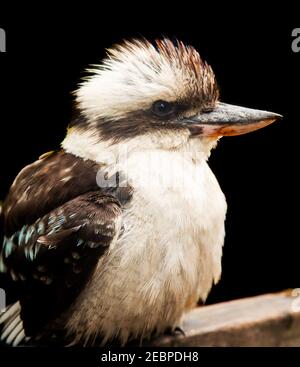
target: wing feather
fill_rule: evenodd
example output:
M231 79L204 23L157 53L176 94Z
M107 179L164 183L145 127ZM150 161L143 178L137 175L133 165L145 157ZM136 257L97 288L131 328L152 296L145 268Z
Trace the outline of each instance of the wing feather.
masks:
M30 226L25 226L10 237L5 239L1 255L7 274L15 284L18 290L21 307L21 316L24 326L27 335L33 335L49 322L57 317L72 303L92 274L99 259L109 247L110 243L119 235L121 219L121 207L117 199L112 196L96 192L90 192L82 195L66 203L38 220ZM42 234L39 228L44 228ZM60 220L63 215L64 221Z
M93 162L86 161L61 151L45 156L20 172L13 185L3 205L2 218L4 222L4 238L0 254L0 271L1 281L5 276L4 287L8 292L12 302L19 300L21 307L20 315L27 336L37 335L52 320L59 319L76 298L93 273L97 263L115 239L119 236L124 199L130 200L130 189L124 193L124 188L119 191L118 187L104 191L97 186L96 175L101 166ZM17 339L23 332L19 329L12 334L12 339ZM9 294L17 294L15 298Z

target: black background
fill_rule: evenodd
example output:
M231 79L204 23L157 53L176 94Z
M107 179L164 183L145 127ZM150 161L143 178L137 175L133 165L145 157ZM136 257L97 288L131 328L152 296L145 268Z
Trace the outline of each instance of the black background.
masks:
M300 17L292 6L285 13L282 8L263 13L260 7L243 5L233 11L225 11L216 5L209 10L193 5L183 4L162 10L160 5L144 4L143 9L136 7L126 13L115 3L115 9L96 10L82 4L76 16L70 13L62 14L59 9L51 14L47 8L24 12L19 9L19 19L15 19L12 14L0 13L0 26L7 31L7 53L0 53L0 128L1 134L0 175L0 198L4 198L12 181L21 168L33 161L44 152L58 148L71 117L71 92L76 86L85 69L89 64L98 63L104 55L104 48L125 38L144 36L151 39L164 35L178 38L196 47L202 56L212 65L221 89L221 97L223 101L248 107L270 110L284 115L284 120L265 129L244 136L223 138L210 158L210 164L227 198L228 205L222 279L209 296L208 303L291 288L299 287L299 273L300 245L298 236L299 220L299 181L297 173L299 166L299 117L300 53L293 53L291 47L293 29L300 26Z

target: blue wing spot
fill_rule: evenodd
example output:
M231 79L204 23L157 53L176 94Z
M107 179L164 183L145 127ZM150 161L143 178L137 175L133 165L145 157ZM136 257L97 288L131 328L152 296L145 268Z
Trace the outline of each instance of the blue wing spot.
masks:
M51 225L55 223L56 219L56 217L52 215L51 215L48 220L48 225Z
M20 232L19 230L18 239L18 243L19 247L21 245L23 241L25 236L25 232L27 228L27 226L23 226L21 230Z
M38 234L44 234L45 232L45 225L43 221L40 221L38 224L38 228L37 230Z
M5 236L3 244L4 254L4 255L6 258L10 256L10 255L13 251L15 247L15 245L12 239L12 237L10 238L6 238Z
M77 246L79 247L80 246L83 244L84 244L84 240L80 239L78 239L76 245Z
M32 247L25 247L24 251L25 255L25 257L29 260L33 261L35 256L34 248Z
M64 215L63 214L59 214L61 215L58 215L56 221L57 225L61 225L60 226L64 223L65 223L66 219Z
M6 265L4 264L2 254L0 256L0 271L1 273L5 273L7 269Z
M35 231L35 228L31 226L31 227L28 228L26 233L25 240L25 244L27 244L32 235Z

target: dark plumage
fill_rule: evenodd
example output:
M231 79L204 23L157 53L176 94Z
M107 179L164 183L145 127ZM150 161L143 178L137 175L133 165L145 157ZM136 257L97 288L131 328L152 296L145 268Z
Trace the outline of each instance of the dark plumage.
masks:
M21 316L27 337L37 335L46 327L48 322L58 317L74 300L90 277L100 256L106 251L119 228L118 218L121 212L121 205L117 197L119 188L100 191L96 181L97 172L101 165L79 159L60 150L43 157L38 161L24 168L17 177L3 205L4 229L5 234L0 257L0 271L5 274L7 281L18 295L22 307Z

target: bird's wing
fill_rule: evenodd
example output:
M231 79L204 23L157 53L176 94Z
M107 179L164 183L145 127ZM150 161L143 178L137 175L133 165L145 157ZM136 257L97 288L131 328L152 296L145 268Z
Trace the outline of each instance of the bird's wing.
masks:
M84 160L62 150L55 152L50 152L40 157L40 159L22 169L15 179L3 204L4 228L5 234L10 236L24 224L31 224L47 213L79 195L90 191L99 190L96 179L98 171L102 169L101 165L89 160Z
M98 260L118 235L121 205L131 198L131 187L119 185L119 172L115 187L99 188L96 178L98 173L103 167L97 163L76 157L63 151L59 151L43 156L37 161L23 169L16 178L3 205L4 237L2 248L0 243L0 286L6 289L8 302L20 300L22 308L21 313L27 334L33 334L50 319L55 317L72 302L90 276Z
M11 279L18 290L21 307L21 315L26 335L34 335L38 332L51 320L55 319L72 303L92 274L99 259L119 235L121 223L121 207L119 201L111 195L95 192L89 192L71 200L45 215L30 225L25 225L11 236L4 239L1 257L2 269Z

